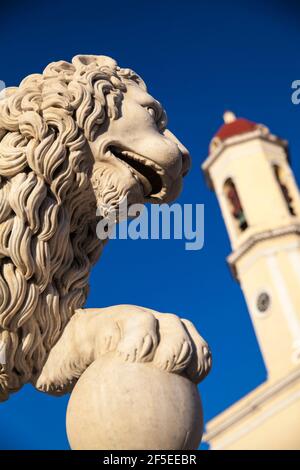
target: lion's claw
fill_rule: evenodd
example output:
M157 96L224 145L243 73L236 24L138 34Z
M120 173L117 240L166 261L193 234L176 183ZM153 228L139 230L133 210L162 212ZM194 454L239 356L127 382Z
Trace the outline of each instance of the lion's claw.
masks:
M149 354L151 354L155 344L153 337L149 334L148 334L144 337L143 341L143 345L139 356L138 359L143 359L149 356Z
M192 352L192 348L191 343L187 340L183 340L183 342L175 345L170 343L169 347L162 344L158 349L155 356L154 364L161 369L170 372L182 372L186 367L191 357Z
M137 330L136 336L132 334L123 338L119 343L117 347L117 353L125 359L125 361L132 362L146 362L147 360L151 360L151 356L155 348L157 341L151 333L148 333L143 336L139 337L139 333Z
M188 320L182 320L192 341L194 352L188 367L187 368L187 374L191 380L198 384L201 381L206 377L210 370L212 365L212 357L211 352L208 345L204 339L200 335L193 324Z

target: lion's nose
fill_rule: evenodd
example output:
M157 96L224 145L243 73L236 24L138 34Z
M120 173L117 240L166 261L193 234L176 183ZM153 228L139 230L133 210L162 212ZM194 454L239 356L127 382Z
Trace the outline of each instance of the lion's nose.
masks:
M177 146L180 152L182 159L181 175L184 176L187 174L191 166L191 159L189 151L186 148L176 137L169 129L164 130L164 135L170 140L174 142Z
M183 152L181 148L180 150L182 154L182 175L183 177L186 176L189 171L191 167L191 156L185 147Z

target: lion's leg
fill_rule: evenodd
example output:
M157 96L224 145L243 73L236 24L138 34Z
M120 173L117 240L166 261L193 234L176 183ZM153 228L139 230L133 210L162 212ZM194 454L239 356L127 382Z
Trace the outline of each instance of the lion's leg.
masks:
M108 308L83 310L76 312L66 327L60 339L52 349L37 381L36 386L40 390L55 394L61 394L70 390L76 381L91 363L108 352L114 351L126 361L133 362L141 362L152 361L155 366L170 372L185 373L196 383L203 379L210 369L211 363L211 357L207 344L189 321L183 320L172 314L162 314L146 308L129 305L120 305Z
M89 324L93 318L89 315L85 315L79 310L73 316L65 328L60 338L51 350L36 383L36 388L47 393L59 394L67 391L71 388L73 383L94 359L94 339Z
M157 335L157 322L152 313L140 307L125 305L121 305L107 308L83 310L76 312L67 325L60 339L53 347L41 372L36 383L37 388L48 393L59 394L68 392L73 386L76 381L91 363L99 357L108 352L115 351L127 361L135 361L142 362L151 360L158 342Z

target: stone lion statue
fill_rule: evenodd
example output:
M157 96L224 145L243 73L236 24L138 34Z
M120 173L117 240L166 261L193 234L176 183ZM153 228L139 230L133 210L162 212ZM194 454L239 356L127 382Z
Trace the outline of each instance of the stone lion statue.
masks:
M163 314L141 307L125 305L99 309L83 309L88 293L89 274L93 265L98 259L105 243L96 237L97 208L99 204L117 207L122 198L127 197L129 204L146 202L159 203L172 201L180 193L182 178L189 169L189 154L183 146L166 128L166 115L159 102L150 96L142 79L132 70L121 68L109 56L75 56L71 63L60 61L49 64L42 74L29 75L19 86L5 89L0 98L0 251L1 262L0 283L0 343L5 346L6 360L0 367L0 400L4 400L29 382L42 391L57 395L69 392L86 368L98 357L109 351L115 351L127 361L152 361L158 368L175 373L184 373L196 384L205 377L211 367L211 355L207 345L190 322L171 314Z

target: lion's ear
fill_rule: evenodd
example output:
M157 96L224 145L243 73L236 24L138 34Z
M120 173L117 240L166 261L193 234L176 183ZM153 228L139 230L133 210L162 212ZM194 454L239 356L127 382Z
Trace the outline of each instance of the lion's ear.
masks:
M91 64L95 64L98 66L103 67L103 66L115 69L117 65L117 62L113 59L107 56L99 55L100 56L94 55L78 55L74 57L73 57L72 61L73 65L77 68L85 67Z

